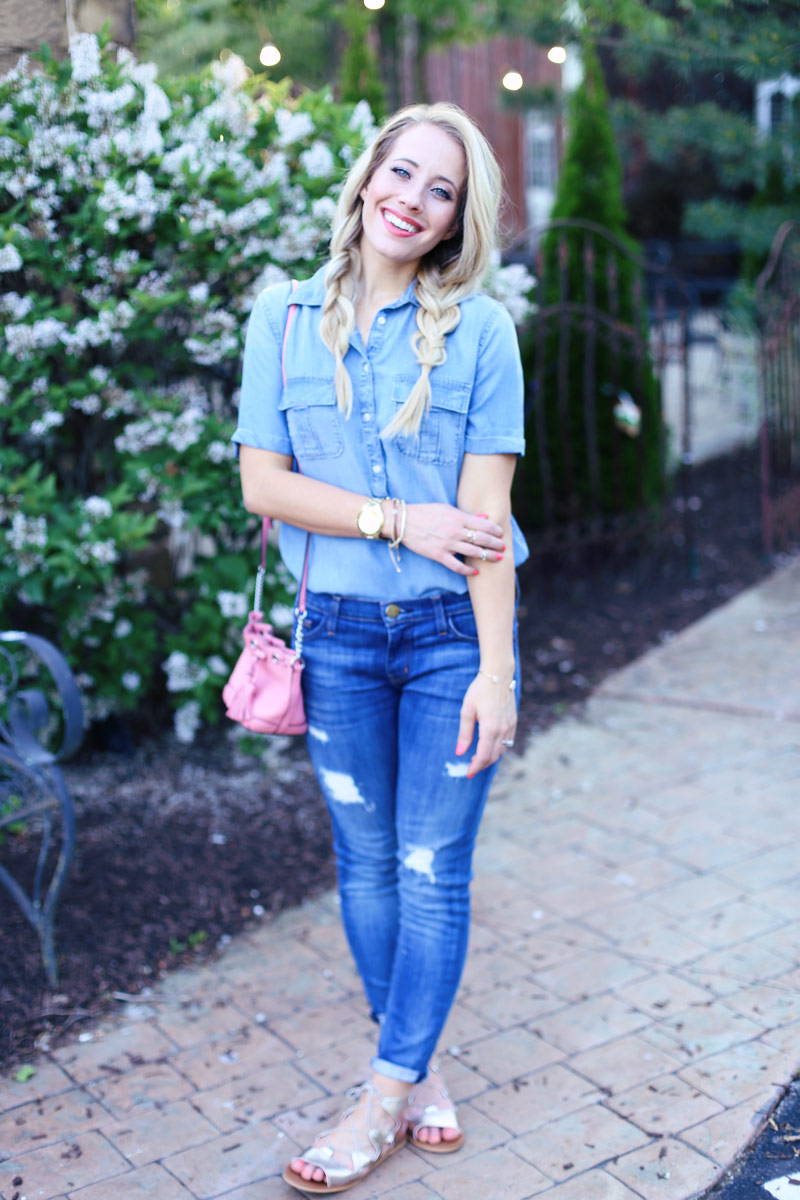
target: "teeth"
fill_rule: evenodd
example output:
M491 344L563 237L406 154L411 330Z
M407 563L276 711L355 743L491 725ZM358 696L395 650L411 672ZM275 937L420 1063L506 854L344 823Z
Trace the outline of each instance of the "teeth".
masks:
M417 232L417 227L395 216L387 211L385 211L384 214L386 220L395 227L403 231L410 232Z

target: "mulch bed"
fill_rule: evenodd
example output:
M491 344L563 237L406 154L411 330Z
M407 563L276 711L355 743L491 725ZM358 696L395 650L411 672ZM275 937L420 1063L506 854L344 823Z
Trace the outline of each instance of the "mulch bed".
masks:
M124 998L137 994L172 966L213 954L218 944L248 925L329 887L334 879L327 816L301 741L268 747L265 762L241 753L227 729L205 732L194 746L181 746L168 734L137 731L127 754L89 744L65 771L79 817L78 849L57 913L60 982L56 992L47 986L34 933L4 890L0 891L0 1066L7 1068L75 1033ZM697 572L688 579L679 517L659 550L629 561L604 558L571 570L535 559L523 570L520 621L523 684L518 753L530 735L549 726L609 674L767 574L758 527L758 484L754 457L743 453L698 469L695 489L703 504L698 513ZM18 881L30 884L39 842L29 833L13 837L0 851Z

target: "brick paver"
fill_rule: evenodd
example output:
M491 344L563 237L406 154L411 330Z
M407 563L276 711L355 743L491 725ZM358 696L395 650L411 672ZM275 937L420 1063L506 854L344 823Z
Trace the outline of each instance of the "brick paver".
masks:
M494 786L476 859L472 952L440 1052L467 1132L464 1149L452 1158L405 1149L353 1193L356 1200L530 1200L689 1200L711 1185L759 1130L800 1062L800 870L795 837L800 725L800 563L796 562L605 682L582 711L531 742L523 758L509 758ZM339 1112L342 1093L366 1071L374 1035L340 928L335 896L326 895L235 939L213 964L173 974L86 1039L40 1055L28 1083L0 1078L0 1199L40 1200L290 1200L280 1176L284 1163Z

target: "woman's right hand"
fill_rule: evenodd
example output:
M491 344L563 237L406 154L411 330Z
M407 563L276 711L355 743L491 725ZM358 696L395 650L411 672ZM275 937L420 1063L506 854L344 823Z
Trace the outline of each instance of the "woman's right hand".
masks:
M471 576L476 568L457 557L480 558L482 549L487 550L487 561L498 561L505 549L502 527L487 517L474 515L453 506L441 503L408 503L407 508L407 520L402 544L413 552L440 563L460 575Z

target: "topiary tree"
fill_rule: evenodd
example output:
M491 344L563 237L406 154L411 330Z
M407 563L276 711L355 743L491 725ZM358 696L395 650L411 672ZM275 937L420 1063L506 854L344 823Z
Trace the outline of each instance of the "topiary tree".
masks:
M636 243L626 235L621 169L608 112L608 99L597 57L588 47L585 52L585 80L573 95L569 111L567 148L549 229L543 240L538 293L539 313L523 340L523 356L529 385L537 385L533 401L540 409L528 418L529 449L517 487L530 526L601 519L652 505L662 491L660 403L647 352L642 281L630 256L639 253ZM638 438L619 416L619 400L631 396L642 414ZM590 222L602 230L556 225L561 221Z

